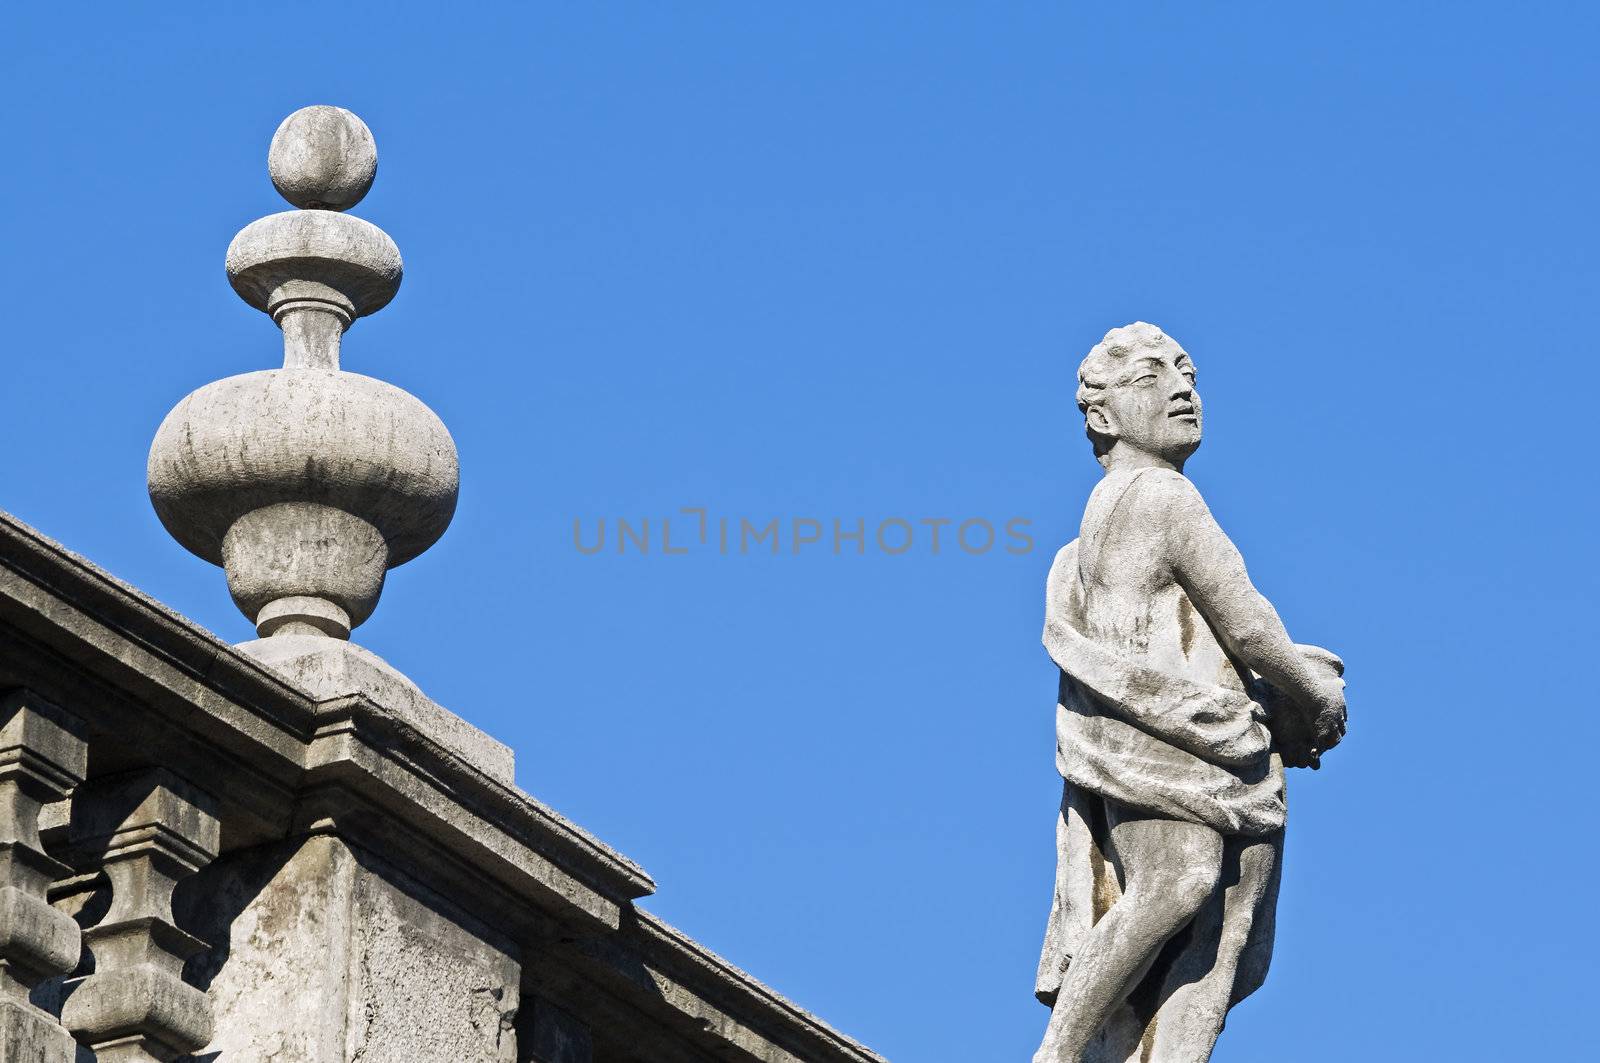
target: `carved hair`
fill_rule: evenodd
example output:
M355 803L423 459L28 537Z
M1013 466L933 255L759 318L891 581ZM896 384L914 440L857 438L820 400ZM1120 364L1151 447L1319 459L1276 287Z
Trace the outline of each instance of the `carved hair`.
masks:
M1103 338L1085 357L1078 367L1076 400L1079 409L1085 416L1086 433L1092 444L1097 458L1103 458L1115 441L1095 432L1089 425L1087 419L1088 409L1105 403L1110 380L1118 364L1140 349L1156 349L1176 343L1158 327L1141 321L1107 331Z

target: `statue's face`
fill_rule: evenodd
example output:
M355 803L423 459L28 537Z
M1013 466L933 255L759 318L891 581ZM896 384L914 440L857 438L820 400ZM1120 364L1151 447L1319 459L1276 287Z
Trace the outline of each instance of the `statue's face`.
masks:
M1100 434L1114 438L1122 444L1180 465L1199 447L1202 431L1201 399L1195 387L1195 369L1186 351L1170 340L1157 348L1142 348L1115 365L1104 402L1087 410L1090 426Z

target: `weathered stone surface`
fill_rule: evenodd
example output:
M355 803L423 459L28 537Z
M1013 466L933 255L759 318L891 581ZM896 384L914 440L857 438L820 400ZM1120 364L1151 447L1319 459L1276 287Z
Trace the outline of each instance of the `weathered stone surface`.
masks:
M649 1045L649 1063L704 1063L707 1059L770 1063L883 1063L880 1056L830 1027L651 913L635 907L625 915L618 933L527 949L524 953L524 987L580 1019L590 1033L595 1058L606 1063L635 1059L641 1044ZM661 1036L670 1029L677 1037Z
M393 240L381 229L359 217L316 210L278 212L251 223L237 234L226 252L225 267L231 283L242 300L277 319L285 305L294 301L319 302L343 312L348 320L373 314L394 299L403 278L403 260Z
M300 109L284 119L273 136L268 155L269 174L275 187L290 203L299 208L341 211L352 208L365 196L375 177L378 159L374 138L365 123L350 111L335 106L317 105Z
M0 1000L0 1063L73 1063L77 1046L70 1034L51 1016L35 1008L8 1000Z
M11 517L0 512L0 680L72 686L86 676L100 689L127 690L130 697L85 701L111 753L128 745L115 736L139 733L139 754L173 765L224 801L231 830L274 837L321 814L302 793L307 786L340 788L340 802L367 801L397 851L432 853L413 870L419 876L437 873L447 893L490 882L518 901L518 922L540 913L594 928L616 928L620 903L654 892L654 883L642 868L533 797L487 775L484 769L452 754L424 729L360 726L367 705L381 710L366 696L321 704L278 673Z
M180 892L177 902L188 923L210 948L188 964L185 974L208 993L216 1020L215 1035L200 1057L216 1052L219 1061L232 1059L343 1060L350 1006L349 988L342 976L352 969L351 954L355 943L350 900L354 858L332 838L321 838L261 847L226 856L200 874Z
M222 1060L280 1058L315 1063L513 1063L516 1057L512 1023L518 1007L519 970L513 947L464 915L460 908L414 883L374 857L360 854L335 836L316 837L236 854L214 866L188 897L213 951L191 967L191 975L207 986L218 1018L217 1035L205 1049Z
M518 1041L518 1063L593 1063L593 1038L587 1026L569 1013L538 997L525 995L516 1022Z
M225 537L236 521L257 509L286 504L313 504L351 513L377 529L386 541L391 567L416 557L442 535L453 515L459 479L458 459L449 432L435 414L416 398L382 381L352 373L311 370L272 370L239 375L204 386L181 401L158 429L149 464L149 489L157 512L179 543L206 560L222 565Z
M177 926L171 900L177 883L211 861L218 851L220 832L215 799L160 768L88 783L74 799L71 829L74 848L103 870L111 885L111 904L101 920L83 934L94 955L94 972L70 989L62 1009L62 1023L104 1063L141 1063L146 1060L171 1060L204 1045L211 1037L212 1019L206 996L180 978L184 961L204 948L203 943Z
M492 944L486 927L469 928L456 907L424 893L412 894L364 867L356 879L357 948L361 961L352 988L362 1021L351 1030L350 1057L378 1063L514 1063L513 1020L519 1004L519 965L510 947Z
M1121 1063L1138 1060L1202 1063L1209 1058L1229 1008L1261 985L1271 953L1285 818L1284 764L1312 766L1345 732L1342 662L1325 650L1293 645L1273 608L1252 586L1240 557L1181 470L1201 441L1202 411L1190 355L1153 325L1138 323L1108 333L1080 366L1078 402L1105 477L1088 499L1079 538L1061 550L1049 575L1044 643L1061 671L1057 726L1058 765L1066 785L1057 827L1058 875L1036 992L1054 1010L1035 1063Z
M297 620L340 638L369 617L381 593L386 571L418 555L442 535L454 514L459 478L455 444L437 415L409 394L373 378L335 371L286 369L241 375L208 385L185 398L162 423L151 451L149 491L159 517L180 542L201 557L226 567L230 592L244 613L268 635ZM321 611L312 603L262 616L267 606L286 598L324 600L331 608Z
M46 980L71 972L78 963L81 943L77 923L47 902L47 892L52 881L62 877L69 869L46 854L40 835L41 812L49 803L58 802L82 779L88 763L81 722L27 690L14 690L0 697L0 1063L69 1063L75 1051L71 1038L55 1019L30 1000L30 992Z
M225 568L232 597L263 637L282 633L345 638L372 613L383 589L385 572L419 555L442 535L454 513L459 482L458 454L449 433L428 407L399 388L340 370L342 333L358 318L382 309L397 293L403 270L399 250L385 232L367 221L335 212L357 203L371 183L377 160L370 133L356 116L337 108L313 106L290 116L279 129L268 156L273 180L292 203L309 208L262 217L238 233L227 250L226 273L241 299L270 315L284 333L284 368L219 380L188 395L161 423L149 454L148 481L151 500L164 525L188 550Z
M487 774L510 786L514 776L514 752L505 745L429 699L414 683L375 654L361 646L337 640L301 635L281 635L240 644L238 649L270 667L320 702L362 694Z

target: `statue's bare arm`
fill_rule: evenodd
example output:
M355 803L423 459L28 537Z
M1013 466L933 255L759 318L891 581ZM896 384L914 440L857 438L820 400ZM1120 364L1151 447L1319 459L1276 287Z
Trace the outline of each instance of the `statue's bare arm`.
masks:
M1273 606L1252 584L1239 551L1216 522L1194 485L1179 473L1167 472L1141 477L1141 502L1158 510L1153 515L1165 530L1162 546L1170 572L1231 655L1318 716L1343 716L1343 693L1316 673L1293 643Z

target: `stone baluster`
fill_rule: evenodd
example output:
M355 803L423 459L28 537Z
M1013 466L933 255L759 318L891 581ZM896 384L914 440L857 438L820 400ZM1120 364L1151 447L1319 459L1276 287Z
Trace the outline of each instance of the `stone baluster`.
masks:
M183 961L206 948L204 943L174 925L171 903L176 884L210 862L218 852L220 830L213 799L163 769L152 769L89 784L73 801L72 846L89 861L97 860L111 884L111 904L102 921L82 934L94 958L94 971L71 991L63 1007L62 1022L81 1043L93 1050L99 1063L167 1061L204 1047L212 1038L212 1014L206 994L182 981Z
M76 1051L72 1039L53 1016L29 1002L30 991L43 980L72 972L80 956L80 933L74 921L45 900L50 883L71 873L69 868L46 855L38 833L41 807L64 798L84 777L87 755L78 720L26 691L12 691L0 699L0 1063L70 1063Z

